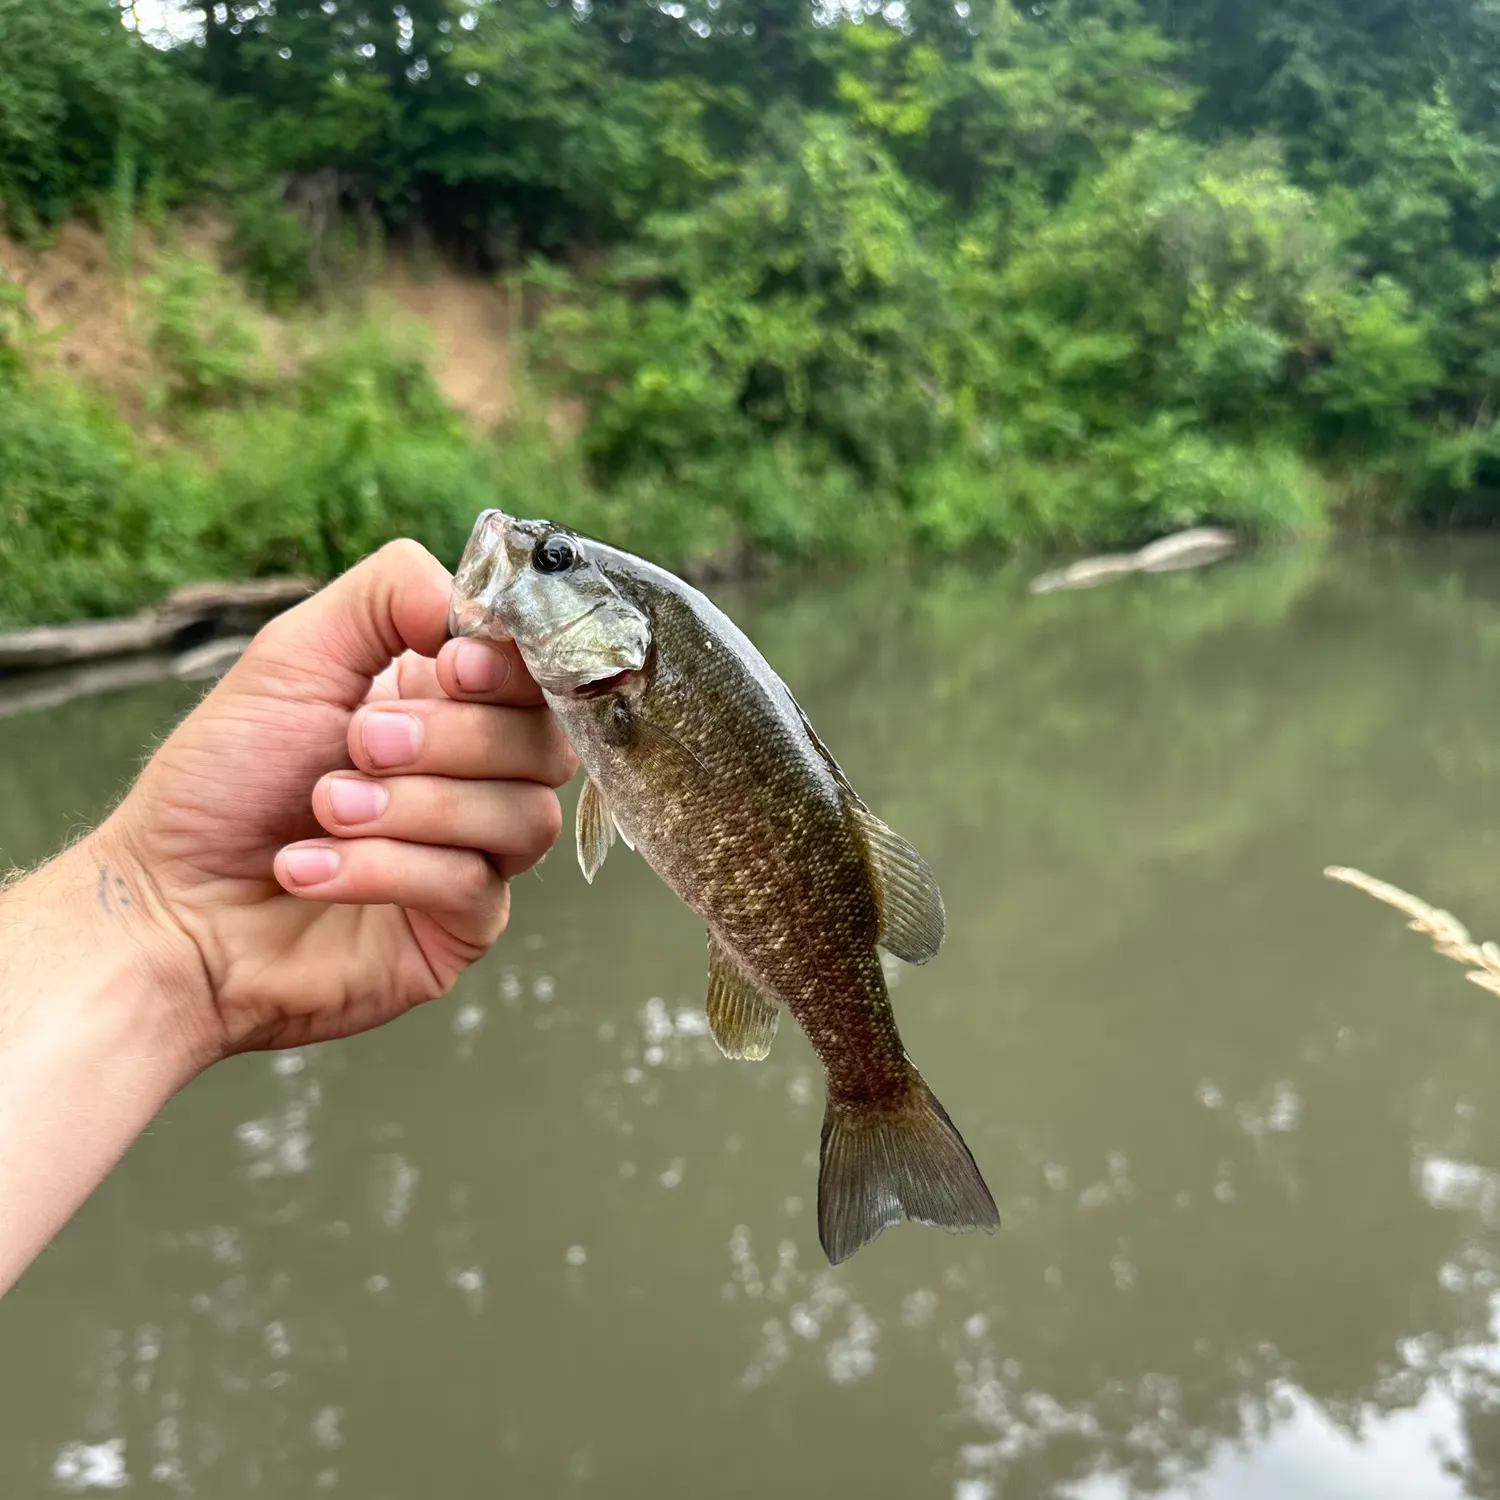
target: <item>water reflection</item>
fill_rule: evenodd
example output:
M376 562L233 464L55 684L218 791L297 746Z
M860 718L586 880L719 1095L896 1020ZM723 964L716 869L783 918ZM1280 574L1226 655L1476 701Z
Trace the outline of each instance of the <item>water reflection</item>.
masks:
M1287 558L1036 601L984 574L820 583L745 610L869 801L931 856L949 900L951 940L936 964L897 972L896 1001L910 1048L984 1163L1006 1226L990 1241L901 1228L837 1270L822 1261L812 1221L822 1086L806 1043L787 1026L763 1065L726 1064L706 1033L701 928L625 854L586 888L561 853L517 887L513 937L446 1002L352 1045L237 1060L185 1093L0 1311L0 1463L7 1499L62 1493L409 1496L526 1493L1027 1497L1500 1495L1500 1012L1380 911L1343 898L1319 873L1331 859L1380 870L1491 929L1500 707L1484 689L1500 650L1500 548L1475 547ZM0 725L0 847L28 861L98 809L188 696L166 687Z

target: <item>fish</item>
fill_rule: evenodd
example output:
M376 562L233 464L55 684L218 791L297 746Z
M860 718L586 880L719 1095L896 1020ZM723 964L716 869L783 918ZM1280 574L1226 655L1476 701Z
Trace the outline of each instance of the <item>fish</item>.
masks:
M965 1141L904 1050L890 1000L879 950L916 965L934 958L944 938L945 910L936 878L918 852L867 808L783 681L741 630L701 592L657 565L546 520L514 518L490 509L479 515L453 581L449 634L513 642L579 757L586 779L577 805L576 850L583 875L591 883L617 839L639 855L707 926L707 1019L716 1045L730 1059L756 1061L768 1056L784 1006L807 1035L823 1069L826 1092L817 1192L817 1234L830 1264L838 1265L902 1219L956 1231L998 1229L997 1205Z

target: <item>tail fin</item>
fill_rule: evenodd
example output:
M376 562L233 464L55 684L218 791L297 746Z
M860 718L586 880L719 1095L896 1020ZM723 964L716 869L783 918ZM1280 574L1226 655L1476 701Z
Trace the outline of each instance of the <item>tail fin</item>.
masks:
M990 1233L999 1227L999 1213L971 1153L939 1102L912 1067L908 1096L892 1107L840 1107L829 1102L824 1119L818 1194L819 1237L831 1264L839 1264L900 1219L956 1231L980 1228Z

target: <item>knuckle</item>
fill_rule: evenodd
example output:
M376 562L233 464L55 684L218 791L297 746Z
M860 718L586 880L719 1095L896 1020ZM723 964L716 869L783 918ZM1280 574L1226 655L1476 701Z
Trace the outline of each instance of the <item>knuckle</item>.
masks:
M560 787L568 782L576 772L580 763L579 757L558 725L554 723L550 727L547 758L548 770L547 780L552 787Z
M400 569L409 569L416 566L427 567L437 563L437 559L423 546L411 538L398 538L385 543L373 556L381 565Z
M448 898L460 909L469 910L481 908L489 899L493 870L484 855L476 851L466 851L454 864L451 880L445 885Z
M537 849L548 850L559 838L563 828L563 815L560 801L554 792L549 789L538 787L530 799L532 806L533 831Z

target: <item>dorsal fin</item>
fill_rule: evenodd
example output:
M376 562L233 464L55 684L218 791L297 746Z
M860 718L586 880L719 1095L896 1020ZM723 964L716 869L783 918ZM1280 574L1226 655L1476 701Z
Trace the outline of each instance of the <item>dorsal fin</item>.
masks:
M891 953L911 964L924 964L939 951L945 932L945 911L938 885L929 867L915 849L866 808L856 805L850 811L867 847L875 879L880 916L879 943Z
M800 704L793 697L792 701L811 744L825 763L838 786L852 807L863 811L865 806L835 758L817 733Z
M945 910L935 876L915 848L869 811L808 719L806 712L792 699L810 742L828 767L866 844L873 870L880 913L879 943L895 956L913 964L926 963L938 952L944 937Z

